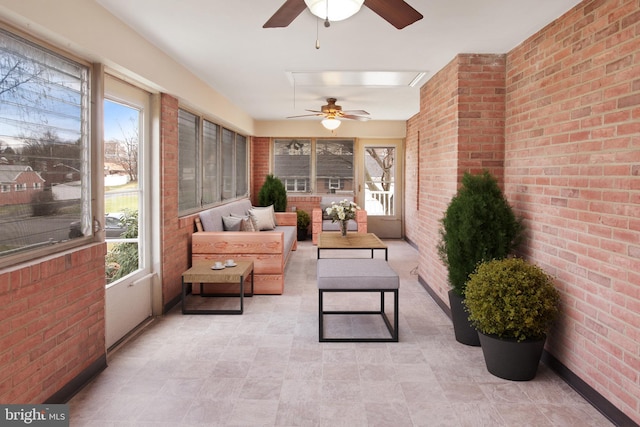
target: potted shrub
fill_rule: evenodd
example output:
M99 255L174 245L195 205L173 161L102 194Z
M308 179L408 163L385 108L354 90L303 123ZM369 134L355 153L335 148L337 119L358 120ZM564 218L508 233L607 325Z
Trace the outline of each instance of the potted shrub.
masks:
M297 241L303 241L307 239L308 232L308 228L310 224L311 220L310 215L304 210L300 209L296 210L297 216Z
M478 331L485 361L488 371L498 377L511 380L529 380L535 377L548 332L559 311L560 294L554 286L551 277L539 267L519 258L498 259L480 264L475 272L471 274L466 286L465 303L470 320Z
M260 206L268 206L273 205L276 212L285 212L287 205L287 194L286 189L281 180L272 174L266 176L265 181L258 194L258 202Z
M479 263L490 260L504 258L512 253L519 242L522 231L521 221L515 217L495 178L489 172L485 171L479 175L464 174L461 187L451 201L441 221L440 240L437 248L441 259L448 269L448 279L451 287L449 298L453 325L456 340L464 344L476 346L480 345L477 333L470 324L463 305L466 282Z

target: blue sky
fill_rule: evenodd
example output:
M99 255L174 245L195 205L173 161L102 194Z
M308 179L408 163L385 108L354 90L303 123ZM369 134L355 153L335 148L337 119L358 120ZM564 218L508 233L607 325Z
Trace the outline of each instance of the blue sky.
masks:
M132 108L128 106L107 100L104 101L104 141L115 140L124 140L126 135L128 137L135 134L134 126L138 127L138 110Z

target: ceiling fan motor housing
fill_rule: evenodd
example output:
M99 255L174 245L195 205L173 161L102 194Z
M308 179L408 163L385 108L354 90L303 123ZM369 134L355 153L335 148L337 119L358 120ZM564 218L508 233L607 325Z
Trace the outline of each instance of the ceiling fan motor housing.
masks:
M330 114L335 113L342 110L342 106L336 105L337 99L335 98L328 98L327 101L327 105L323 105L321 108L322 113Z

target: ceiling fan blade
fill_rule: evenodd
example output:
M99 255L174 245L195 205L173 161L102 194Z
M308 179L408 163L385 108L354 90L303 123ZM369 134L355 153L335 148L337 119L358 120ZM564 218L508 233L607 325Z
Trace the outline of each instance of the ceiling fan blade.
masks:
M306 7L304 0L286 0L285 2L267 22L263 26L263 28L270 28L287 27Z
M346 114L365 115L369 115L369 113L367 111L363 110L342 110L342 112Z
M368 117L364 117L356 115L346 114L342 115L339 117L342 118L360 121L367 121L371 119Z
M423 18L424 16L403 0L365 0L363 4L398 29L401 29Z
M321 116L324 114L320 113L316 113L318 114L310 114L300 115L290 116L286 117L287 119L292 118L306 117L317 116Z

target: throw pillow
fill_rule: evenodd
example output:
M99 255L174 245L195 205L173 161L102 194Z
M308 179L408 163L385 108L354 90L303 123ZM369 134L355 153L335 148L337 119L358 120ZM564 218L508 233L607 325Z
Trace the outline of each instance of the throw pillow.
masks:
M242 231L251 232L260 231L256 226L255 222L251 216L246 216L248 217L243 218L243 222Z
M272 205L270 205L266 207L254 207L251 209L261 209L269 211L273 217L273 219L274 227L278 225L277 219L275 213L274 206Z
M249 215L241 215L233 214L232 212L231 216L241 219L242 223L241 230L239 231L251 232L255 231L259 231L256 226L255 222L251 216Z
M264 230L273 230L276 226L274 219L274 215L273 206L267 207L255 207L251 208L248 212L250 216L254 219L257 225L257 229L261 231Z
M242 222L242 218L239 218L231 216L223 216L222 218L224 231L241 231Z

